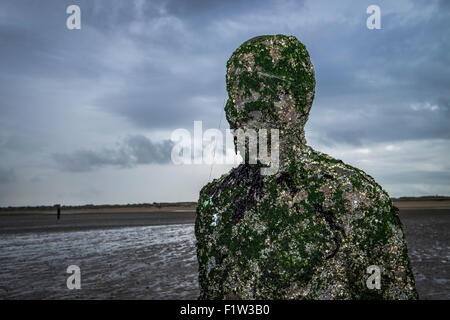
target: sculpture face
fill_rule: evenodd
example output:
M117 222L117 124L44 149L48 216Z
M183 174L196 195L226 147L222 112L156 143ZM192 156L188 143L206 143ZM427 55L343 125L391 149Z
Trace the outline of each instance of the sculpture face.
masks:
M275 35L267 35L254 38L245 42L233 53L228 62L226 80L229 98L225 108L227 119L232 129L249 128L257 130L261 128L275 128L280 129L280 136L294 135L304 143L304 127L313 101L315 84L314 70L305 46L293 36Z

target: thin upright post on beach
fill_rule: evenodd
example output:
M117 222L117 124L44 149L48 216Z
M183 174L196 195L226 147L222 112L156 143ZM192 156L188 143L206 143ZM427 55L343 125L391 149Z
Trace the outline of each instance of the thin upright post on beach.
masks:
M56 205L57 211L57 220L60 220L61 212L61 205L59 204Z

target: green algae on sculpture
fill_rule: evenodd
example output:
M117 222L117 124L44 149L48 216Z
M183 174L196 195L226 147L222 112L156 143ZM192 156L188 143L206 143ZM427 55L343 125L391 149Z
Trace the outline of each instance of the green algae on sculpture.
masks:
M417 294L401 223L388 194L366 173L307 146L304 133L304 127L313 101L315 84L314 70L305 46L293 36L269 35L254 38L242 44L232 55L228 62L226 79L229 98L225 108L227 119L232 129L248 129L275 128L280 130L280 168L276 175L260 175L261 164L244 163L204 187L200 192L195 229L199 267L200 299L416 299ZM366 284L367 268L376 264L381 270L381 289L369 289Z

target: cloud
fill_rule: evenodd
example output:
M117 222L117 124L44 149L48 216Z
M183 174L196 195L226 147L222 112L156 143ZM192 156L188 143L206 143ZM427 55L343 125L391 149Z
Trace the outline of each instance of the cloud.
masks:
M435 105L431 105L430 103L418 104L417 103L411 105L411 109L415 111L420 111L425 110L432 111L436 111L441 109L439 106Z
M168 163L171 158L171 151L173 146L173 142L169 140L158 142L153 142L145 136L139 135L135 135L127 138L115 149L103 149L98 151L88 150L79 150L69 154L65 154L57 153L53 154L53 158L63 171L80 172L90 171L96 168L107 166L116 166L122 168L128 168L142 164L161 164Z
M450 140L442 139L423 139L425 140L403 141L387 144L383 142L366 144L365 148L358 148L351 144L346 144L340 143L330 147L322 145L316 146L318 150L324 152L344 161L365 171L369 174L389 192L391 196L434 194L447 194L450 190L449 180L450 176L450 162L442 159L450 159Z
M82 30L70 31L65 27L66 8L73 0L31 1L2 0L0 4L0 137L2 164L3 180L9 193L2 193L6 202L21 203L31 198L36 204L54 195L42 185L50 178L70 187L84 189L86 173L75 182L72 172L89 172L90 179L99 181L97 188L102 191L101 181L106 181L109 173L111 185L104 199L117 199L112 178L149 170L160 163L167 167L170 131L177 128L192 128L193 120L202 120L205 128L216 128L223 113L223 100L227 95L225 88L225 64L230 55L242 42L257 35L282 33L297 36L308 48L316 73L316 97L305 129L308 143L337 157L346 150L345 160L375 175L396 195L444 192L450 188L445 181L450 150L446 142L450 141L450 20L449 1L380 1L382 30L366 29L366 8L374 2L370 0L352 1L266 1L134 0L76 0L82 11ZM190 180L176 185L177 192L167 192L176 201L176 194L195 185L200 188L204 181L189 168L177 168L176 180L183 169ZM130 190L122 199L135 199L136 190ZM131 136L113 147L117 137ZM41 182L29 183L31 177L43 177ZM54 172L55 163L62 171ZM223 119L222 129L228 127ZM74 203L83 200L76 196Z
M252 36L269 33L285 33L295 35L307 45L316 69L317 85L316 100L312 109L309 129L330 143L341 142L360 144L379 141L449 137L450 109L443 107L450 105L450 66L448 53L450 46L449 15L444 2L427 3L406 1L380 3L382 11L382 30L368 30L365 25L367 1L356 4L352 1L316 3L312 1L239 2L203 1L133 1L79 1L83 14L83 28L78 32L69 32L62 27L49 30L65 14L63 3L46 3L34 18L29 9L35 6L32 2L13 4L7 1L3 9L11 16L0 29L4 60L0 64L5 75L1 88L4 104L13 119L37 101L47 100L52 93L38 85L45 82L44 75L66 85L68 94L77 91L79 98L72 98L71 110L78 104L86 103L103 112L120 117L132 125L145 130L175 129L199 120L214 126L222 106L221 101L226 95L224 77L226 60L237 46ZM427 104L439 107L436 114L425 115L412 112L411 105ZM17 94L25 78L37 84L24 98ZM192 102L195 96L208 96L220 103L206 105ZM59 98L50 105L65 105Z
M156 163L161 164L169 162L171 158L170 157L173 146L173 142L171 140L167 140L157 143L153 142L144 136L140 135L129 137L126 141L125 150L128 154L132 155L133 161L137 164L147 164Z

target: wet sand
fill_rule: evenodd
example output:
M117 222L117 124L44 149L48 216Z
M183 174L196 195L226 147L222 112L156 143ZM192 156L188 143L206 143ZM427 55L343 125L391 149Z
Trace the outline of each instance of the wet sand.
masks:
M196 299L198 295L197 266L195 247L194 226L195 213L192 208L165 208L150 210L128 208L124 210L118 209L62 212L61 220L57 221L55 212L27 213L0 213L0 299ZM404 225L411 260L419 293L421 299L450 299L450 208L425 206L421 208L410 206L401 207L400 217ZM66 268L73 263L81 268L81 290L68 290L66 284L67 277Z
M450 209L417 209L401 209L400 216L402 222L404 226L410 259L412 264L413 270L420 299L450 299Z
M56 232L61 231L65 232L98 229L108 229L113 228L176 224L193 223L195 218L195 210L188 208L183 208L179 209L141 210L134 209L122 210L111 210L108 212L82 211L76 211L62 212L60 220L56 220L56 212L20 213L0 213L0 234L31 232Z

